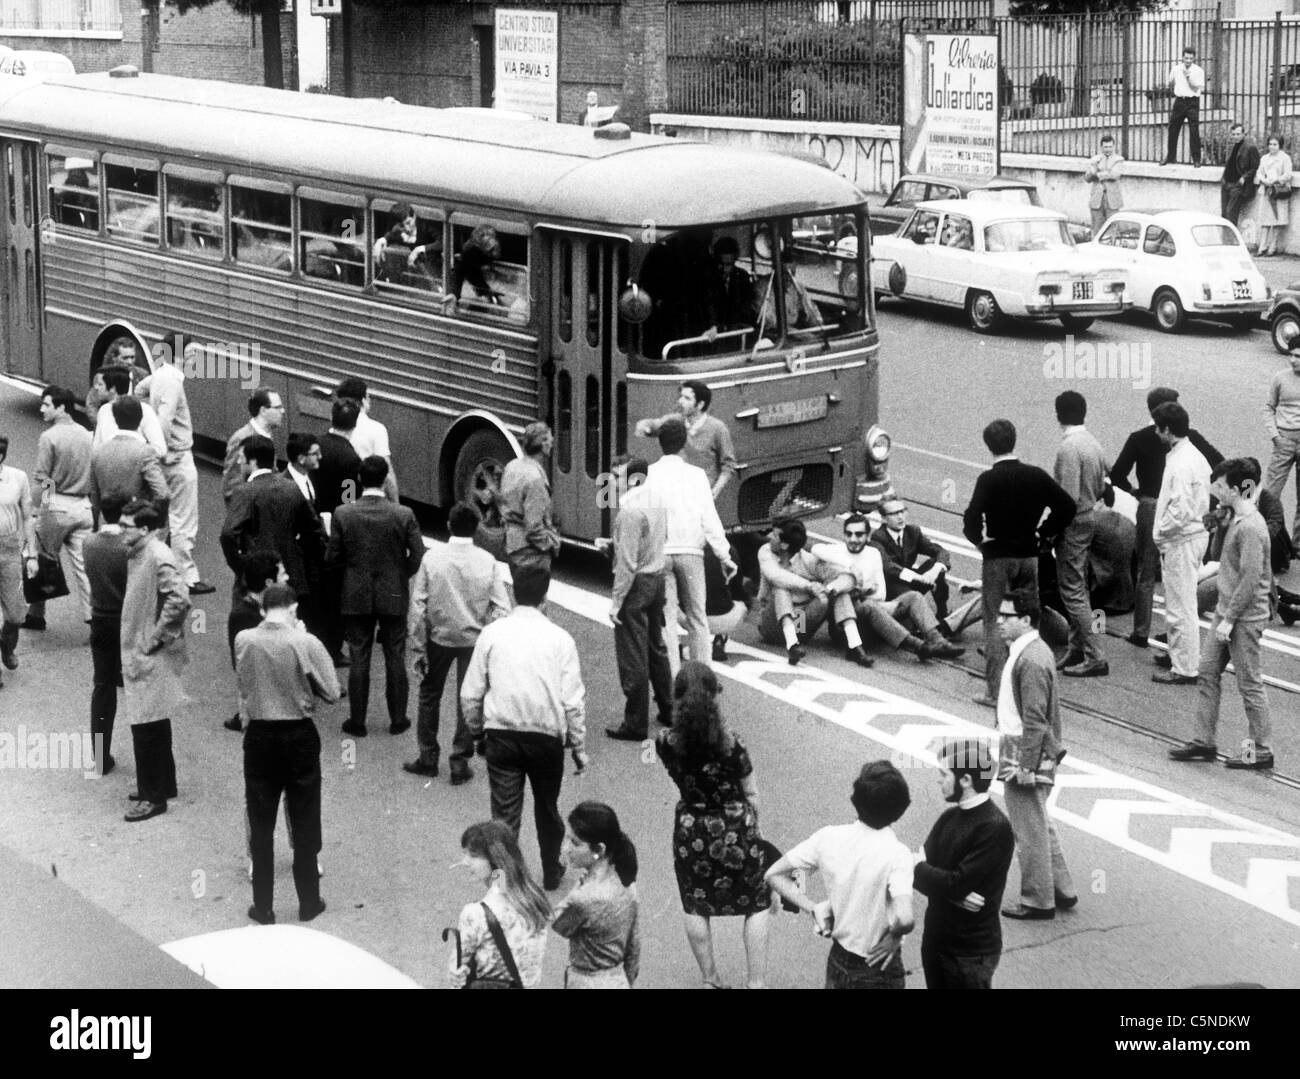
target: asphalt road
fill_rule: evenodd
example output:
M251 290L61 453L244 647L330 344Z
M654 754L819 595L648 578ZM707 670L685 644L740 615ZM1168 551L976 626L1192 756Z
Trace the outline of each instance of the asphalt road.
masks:
M1167 763L1164 747L1184 730L1195 692L1149 684L1149 656L1111 639L1112 677L1067 689L1066 740L1070 750L1055 804L1062 841L1083 901L1050 925L1006 923L999 987L1166 987L1245 980L1300 987L1300 817L1296 790L1277 778ZM133 777L128 730L117 735L118 772L101 781L71 771L14 769L0 785L0 842L43 872L56 865L59 879L134 933L157 944L247 924L240 740L220 726L236 705L224 634L228 577L216 543L221 507L216 469L201 465L200 567L219 593L197 599L187 683L192 706L175 721L180 795L165 816L134 826L121 821ZM969 702L980 685L962 663L919 665L908 657L881 656L870 674L850 668L822 646L795 670L745 626L724 673L724 712L754 757L765 835L784 848L826 824L850 820L849 787L860 763L889 756L906 765L914 802L896 830L914 848L944 807L923 749L939 733L990 727L992 717ZM399 763L414 756L414 735L388 736L374 692L370 738L353 743L337 732L347 706L328 708L318 721L324 741L324 893L330 909L312 925L377 955L423 985L442 985L447 954L437 936L478 893L455 863L462 828L489 815L485 775L460 788L405 775ZM936 508L919 510L923 523L950 533L984 459L978 431L995 414L1017 419L1026 458L1048 464L1057 438L1050 401L1067 383L1042 377L1043 347L1059 339L1059 329L1020 328L1004 338L978 339L956 320L887 307L881 321L885 352L882 419L896 437L895 479L903 493ZM619 692L605 612L609 587L597 562L578 552L565 554L549 613L577 639L587 688L592 770L565 780L561 808L592 797L614 804L640 851L645 987L693 986L699 979L682 931L669 845L675 790L649 749L606 740L600 729L618 719ZM1268 375L1282 362L1261 332L1245 339L1206 329L1167 339L1137 320L1098 324L1094 336L1152 346L1152 381L1182 388L1196 424L1225 452L1264 452L1259 404ZM21 664L0 691L0 733L81 731L87 712L91 668L84 627L68 603L55 603L45 634L23 634ZM827 948L805 920L784 914L773 921L768 979L773 986L820 986ZM1144 389L1101 380L1080 386L1093 407L1089 425L1110 449L1143 420ZM11 437L10 464L29 469L40 424L30 395L0 386L0 430ZM1281 771L1300 775L1295 695L1273 691ZM734 985L744 981L739 921L717 923L720 971ZM277 909L289 920L295 908L282 826L278 839ZM561 940L550 941L543 985L559 986L566 956ZM1224 713L1225 746L1245 732L1229 681ZM1270 652L1266 670L1300 683L1295 657ZM904 950L912 987L923 985L915 936ZM22 948L12 928L0 925L0 951ZM524 851L536 866L535 839L525 814ZM962 557L957 573L973 576L975 563Z

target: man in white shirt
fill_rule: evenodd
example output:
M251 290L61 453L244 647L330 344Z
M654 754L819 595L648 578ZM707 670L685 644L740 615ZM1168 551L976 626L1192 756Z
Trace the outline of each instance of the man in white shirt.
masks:
M858 820L851 824L825 827L791 849L766 872L767 880L782 898L812 916L818 933L833 940L826 968L826 989L904 989L905 971L901 956L902 939L913 930L913 857L891 828L910 805L910 793L903 775L888 761L865 764L854 784L851 798ZM815 904L793 879L795 870L820 871L828 898Z
M479 633L459 695L467 726L475 741L483 740L489 777L492 817L508 824L517 835L522 815L525 778L531 787L546 890L556 890L564 875L560 852L565 829L558 808L566 745L570 750L577 774L583 774L589 762L585 747L585 692L574 638L539 611L550 585L550 572L537 566L522 566L514 573L515 609L506 617L487 624Z
M282 425L285 412L279 393L265 387L259 387L251 393L247 408L251 419L230 436L227 442L222 481L222 495L228 505L234 493L245 481L244 463L241 451L245 439L254 435L265 437L274 442L276 430Z
M1193 165L1198 168L1201 164L1201 149L1199 127L1199 104L1205 85L1205 73L1202 67L1195 62L1196 49L1188 44L1183 50L1181 63L1173 65L1166 84L1175 97L1170 115L1167 151L1161 165L1174 163L1177 157L1179 140L1184 120L1189 124L1190 149Z
M1164 684L1195 685L1200 659L1199 619L1197 607L1197 589L1199 572L1209 538L1202 520L1209 510L1210 465L1188 437L1190 416L1179 402L1165 402L1152 413L1156 431L1167 452L1154 518L1153 539L1160 553L1167 622L1170 669L1154 672L1152 681Z
M679 606L684 616L688 633L689 658L707 664L711 661L711 644L706 611L706 590L703 549L707 542L717 556L729 581L736 571L705 471L686 462L680 454L687 443L687 426L678 416L663 419L658 436L663 457L648 467L643 505L665 509L667 518L666 567L666 623L672 638L668 644L670 662L676 670L680 660L675 638Z
M112 411L112 402L131 395L131 370L124 367L112 367L96 372L95 379L102 384L105 400L97 415L92 447L97 450L120 432ZM167 455L167 445L157 414L148 403L142 402L143 414L139 432L161 461Z
M373 455L382 457L389 466L384 488L385 495L392 501L398 501L398 488L392 461L388 432L386 426L370 417L371 401L366 383L359 378L349 377L340 381L335 392L335 399L351 399L357 401L361 410L349 439L361 460Z

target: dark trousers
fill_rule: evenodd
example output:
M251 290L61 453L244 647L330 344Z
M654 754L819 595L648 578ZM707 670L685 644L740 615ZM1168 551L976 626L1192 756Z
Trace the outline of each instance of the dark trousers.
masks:
M177 797L176 774L172 743L172 731L170 718L146 723L135 724L131 726L137 775L137 787L141 802L159 803Z
M253 866L253 902L262 911L273 911L274 879L274 831L280 800L284 796L293 850L293 874L300 907L311 908L320 900L317 856L321 848L321 798L320 739L311 719L293 721L249 721L244 739L244 771L249 832L249 848Z
M559 857L564 833L564 825L558 809L558 801L564 770L564 747L560 739L537 732L515 732L488 730L485 737L492 817L506 823L518 835L522 816L525 778L532 788L535 824L538 836L544 875L558 877L562 870Z
M827 959L825 989L905 989L905 969L900 955L896 955L883 969L868 966L865 958L850 952L836 942L832 946Z
M620 623L614 627L615 650L621 686L626 699L623 726L626 730L648 735L649 699L651 688L660 716L672 716L672 676L664 636L665 584L663 574L636 574L619 613Z
M1255 200L1255 187L1244 188L1237 184L1221 187L1221 215L1237 226L1241 213Z
M449 760L452 773L465 772L474 753L473 740L466 723L459 699L459 691L465 677L473 651L473 646L453 648L429 642L427 651L428 668L420 683L418 698L417 740L421 764L437 766L440 755L440 747L437 736L440 724L440 709L447 676L454 662L456 668L456 723Z
M1179 138L1184 121L1189 125L1191 160L1195 163L1201 160L1201 145L1199 127L1199 97L1174 97L1170 115L1166 160L1172 162L1177 160Z
M991 989L993 975L1000 960L1000 952L981 955L958 955L926 948L923 942L922 951L922 964L927 989Z
M117 709L117 689L122 686L120 643L120 618L92 615L90 630L90 644L93 670L92 683L90 727L92 738L102 737L100 765L109 757Z
M405 665L407 627L405 615L345 615L345 630L350 662L348 684L350 719L354 725L365 727L368 709L371 659L376 634L384 655L386 684L386 700L390 724L405 721L409 694L409 683Z
M999 693L1002 670L1007 658L1007 646L997 628L997 616L1002 600L1009 592L1024 591L1036 597L1038 593L1038 556L1019 558L993 558L985 556L982 568L982 596L983 604L986 689L989 697L996 699Z
M316 626L304 619L309 630L320 639L337 665L344 655L345 617L339 613L341 604L341 575L333 567L323 566L320 571L319 579L312 592L312 616Z

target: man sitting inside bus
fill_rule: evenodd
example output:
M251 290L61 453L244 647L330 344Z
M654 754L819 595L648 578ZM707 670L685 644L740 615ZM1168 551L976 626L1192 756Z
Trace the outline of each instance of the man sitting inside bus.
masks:
M715 329L721 332L752 328L756 319L756 306L753 281L749 273L736 264L739 256L739 244L733 236L721 236L713 246L715 264L712 308L716 318Z
M800 330L824 326L824 320L820 311L807 289L796 277L793 267L787 263L783 264L781 296L785 314L785 325L787 330ZM760 335L769 330L776 332L776 298L771 274L759 277L756 291L762 292L762 311L759 324Z
M433 233L433 229L420 222L414 209L409 204L399 203L391 211L392 225L385 234L376 239L372 249L377 280L433 290L440 281L442 269L442 243Z

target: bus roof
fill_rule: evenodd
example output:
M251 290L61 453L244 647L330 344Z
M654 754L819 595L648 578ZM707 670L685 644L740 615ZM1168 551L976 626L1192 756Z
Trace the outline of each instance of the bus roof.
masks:
M476 115L366 99L352 99L161 75L111 76L107 72L51 78L40 84L0 92L0 130L38 134L52 141L76 145L115 145L175 161L216 163L225 167L358 186L372 193L401 193L417 202L420 191L432 191L451 201L515 211L531 217L622 227L676 227L829 210L861 204L863 195L852 183L828 169L786 156L633 133L625 140L600 139L587 127L502 119L489 123Z

